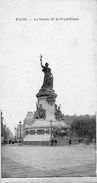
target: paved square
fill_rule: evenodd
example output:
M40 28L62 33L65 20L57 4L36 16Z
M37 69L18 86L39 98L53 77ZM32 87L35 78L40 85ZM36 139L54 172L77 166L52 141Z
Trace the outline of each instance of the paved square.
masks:
M13 145L8 145L2 146L1 151L3 152L1 153L2 159L1 161L2 165L2 178L14 178L20 177L23 178L42 177L63 177L68 176L66 177L75 176L96 176L96 160L95 145L91 144L92 145L88 145L80 144L82 145L62 146L52 146L54 147L46 146L27 146L21 145L23 146Z

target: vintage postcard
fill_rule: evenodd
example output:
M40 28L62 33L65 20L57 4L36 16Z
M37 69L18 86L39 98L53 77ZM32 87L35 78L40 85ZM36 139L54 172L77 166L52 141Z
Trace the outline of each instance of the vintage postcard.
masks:
M67 0L51 0L53 1L45 0L20 0L10 0L6 1L1 0L0 3L0 84L0 105L1 135L1 178L2 182L29 182L33 181L37 182L41 182L45 181L50 182L97 182L96 175L96 142L97 92L97 65L96 61L97 53L97 42L96 37L97 19L96 14L97 4L97 0Z

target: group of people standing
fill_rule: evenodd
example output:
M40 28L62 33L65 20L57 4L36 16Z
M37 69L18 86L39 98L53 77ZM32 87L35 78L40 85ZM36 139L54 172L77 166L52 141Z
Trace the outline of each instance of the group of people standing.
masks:
M15 140L13 139L9 139L9 144L14 144L15 142Z
M55 145L56 147L57 143L57 140L52 138L50 141L50 146L51 146ZM69 143L70 146L72 143L71 139L70 138L68 143Z

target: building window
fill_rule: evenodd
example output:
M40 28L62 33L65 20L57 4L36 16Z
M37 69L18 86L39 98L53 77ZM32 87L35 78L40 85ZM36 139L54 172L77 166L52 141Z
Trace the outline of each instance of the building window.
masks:
M30 135L35 135L35 130L30 130Z
M44 134L46 132L43 130L37 130L37 134Z
M48 128L45 132L47 134L49 134L50 133Z

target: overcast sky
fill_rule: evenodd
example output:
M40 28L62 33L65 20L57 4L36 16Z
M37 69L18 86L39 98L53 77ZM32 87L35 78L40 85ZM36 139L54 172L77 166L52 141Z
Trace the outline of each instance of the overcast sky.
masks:
M36 96L42 85L44 76L41 68L39 55L43 53L43 63L48 62L54 77L54 89L58 96L55 103L61 104L62 113L71 115L76 113L77 115L84 114L95 114L97 101L96 94L96 74L95 70L96 66L95 57L95 50L94 31L95 15L94 10L95 4L88 0L84 1L75 0L67 1L59 0L54 1L42 0L41 1L35 0L13 0L1 0L0 3L0 64L0 108L2 109L4 117L9 127L14 130L20 120L23 121L28 111L35 111L37 99ZM41 20L35 21L34 18L50 18L48 19L55 18L52 20ZM78 18L78 20L61 20L69 17L74 18ZM18 18L27 18L27 21L20 21L15 19ZM59 21L55 19L59 17Z

